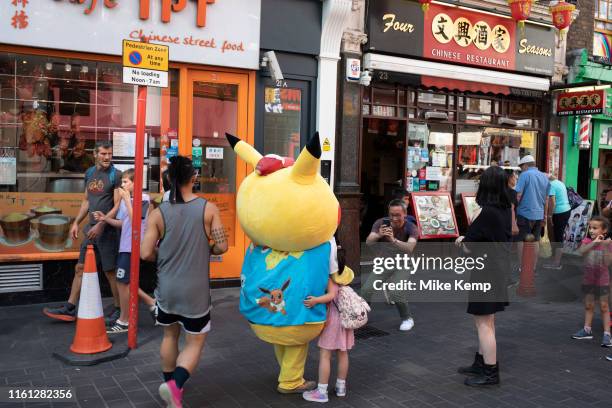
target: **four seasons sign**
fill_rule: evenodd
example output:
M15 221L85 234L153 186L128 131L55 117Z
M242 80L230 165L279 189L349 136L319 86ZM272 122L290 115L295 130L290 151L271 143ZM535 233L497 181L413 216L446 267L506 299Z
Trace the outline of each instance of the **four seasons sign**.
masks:
M527 23L524 30L517 30L514 22L509 17L436 3L431 3L427 13L421 13L419 1L413 0L378 0L368 4L368 51L379 52L449 62L454 64L475 66L480 68L524 72L552 77L554 65L555 34L552 26Z

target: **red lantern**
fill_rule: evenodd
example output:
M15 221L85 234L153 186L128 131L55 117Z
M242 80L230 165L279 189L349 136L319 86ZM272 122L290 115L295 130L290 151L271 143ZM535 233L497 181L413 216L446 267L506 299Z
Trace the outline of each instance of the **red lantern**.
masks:
M429 8L429 6L432 1L433 0L419 0L420 5L421 3L422 12L426 14Z
M534 0L507 0L510 7L512 17L517 23L523 32L525 22L529 17Z
M559 40L563 39L572 21L572 14L575 9L575 5L567 3L563 0L560 0L556 5L550 6L550 10L553 18L553 23L555 27L559 30Z

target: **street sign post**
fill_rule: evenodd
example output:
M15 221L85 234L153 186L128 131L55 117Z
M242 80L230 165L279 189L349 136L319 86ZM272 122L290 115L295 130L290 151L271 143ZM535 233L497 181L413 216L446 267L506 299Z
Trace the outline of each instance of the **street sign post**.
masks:
M142 214L142 194L144 155L143 153L145 132L146 112L147 86L168 87L168 72L169 46L150 44L146 41L142 42L123 40L123 83L138 85L138 99L137 103L134 180L132 227L132 249L130 263L130 285L128 343L130 349L136 348L137 342L138 302L140 251Z
M123 83L143 86L164 87L168 87L168 73L169 47L164 45L153 44L135 41L123 40Z

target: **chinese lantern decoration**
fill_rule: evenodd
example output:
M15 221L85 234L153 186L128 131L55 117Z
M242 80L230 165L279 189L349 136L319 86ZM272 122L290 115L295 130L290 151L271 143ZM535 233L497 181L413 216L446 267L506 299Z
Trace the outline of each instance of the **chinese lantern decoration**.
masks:
M553 18L553 23L555 27L559 30L559 39L560 41L564 38L567 31L572 22L572 14L575 9L575 5L567 3L563 0L560 0L556 5L550 6L550 10Z
M429 8L429 6L432 1L433 0L419 0L420 5L421 3L422 12L426 14Z
M522 32L524 32L524 28L525 22L529 17L534 0L507 0L510 7L512 18L516 21Z

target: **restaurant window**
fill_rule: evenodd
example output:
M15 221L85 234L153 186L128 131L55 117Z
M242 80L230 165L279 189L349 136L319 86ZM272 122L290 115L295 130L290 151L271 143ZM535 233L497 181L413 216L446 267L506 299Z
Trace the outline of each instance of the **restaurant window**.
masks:
M265 87L264 138L264 143L263 148L264 154L277 154L286 157L297 158L300 151L302 104L302 90L294 88Z
M456 160L456 194L467 193L476 193L478 186L478 181L483 171L492 165L497 165L506 170L513 171L519 170L518 165L520 158L526 155L532 155L536 158L536 143L537 131L510 129L481 126L460 126L457 135Z
M0 191L10 192L67 193L84 191L83 177L86 169L95 164L94 151L97 142L108 141L113 144L113 162L119 170L133 167L136 122L137 86L122 84L122 64L65 58L4 53L0 57L0 155L3 159ZM159 193L160 154L161 138L176 133L178 122L178 70L169 70L169 89L149 88L147 103L145 150L144 189Z
M454 130L452 125L435 123L424 124L410 123L408 127L408 143L406 163L406 182L405 186L407 191L452 191L452 172L453 136Z

